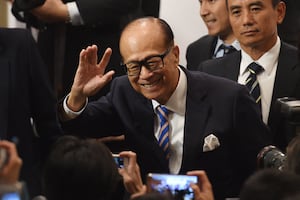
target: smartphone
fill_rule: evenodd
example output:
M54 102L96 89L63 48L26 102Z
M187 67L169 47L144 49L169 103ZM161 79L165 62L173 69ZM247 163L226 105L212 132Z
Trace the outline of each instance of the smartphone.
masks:
M21 197L19 193L17 192L9 192L2 194L0 199L3 200L21 200Z
M171 195L177 199L191 200L194 199L194 194L192 189L190 186L191 183L195 183L199 182L197 176L179 175L163 174L153 173L149 173L147 177L147 191L150 192L157 192Z
M123 158L118 155L120 154L112 154L113 157L116 164L118 168L123 168L124 166L124 159Z

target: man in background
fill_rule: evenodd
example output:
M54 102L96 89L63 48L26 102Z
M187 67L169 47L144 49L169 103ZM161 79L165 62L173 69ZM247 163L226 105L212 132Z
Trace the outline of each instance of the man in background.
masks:
M273 134L273 141L275 145L284 151L288 143L285 131L284 116L281 114L280 105L276 102L278 98L289 97L300 98L300 67L298 64L297 49L281 41L277 33L277 25L283 21L285 14L285 2L278 0L227 0L228 9L231 26L235 35L240 43L242 51L233 53L223 58L207 61L202 64L199 69L210 74L227 78L238 82L247 86L261 109L263 121L269 126ZM253 67L259 70L257 72ZM253 80L253 84L247 84L252 82Z
M41 190L40 179L41 167L51 145L61 133L61 131L56 114L56 101L50 83L46 67L38 51L36 44L29 31L22 29L6 29L2 28L0 31L0 80L0 138L5 140L14 141L16 144L19 156L22 158L23 162L20 175L20 180L25 181L28 187L31 198L40 194Z
M188 46L186 54L187 66L188 70L196 70L200 63L206 60L224 56L225 55L241 49L233 33L229 20L228 11L226 5L226 0L199 0L200 6L200 15L208 30L208 34L195 41Z

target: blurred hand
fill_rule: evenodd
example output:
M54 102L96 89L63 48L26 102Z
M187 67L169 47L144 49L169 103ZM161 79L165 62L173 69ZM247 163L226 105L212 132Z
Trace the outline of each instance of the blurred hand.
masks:
M195 171L191 171L187 172L187 175L193 175L198 177L198 183L196 184L191 184L191 186L194 192L195 200L214 200L213 189L212 191L212 186L204 170L195 170Z
M46 0L43 5L42 5L31 10L31 13L34 15L40 20L44 22L50 23L57 22L64 22L69 21L69 15L67 6L60 0Z
M15 144L11 142L3 140L0 140L0 148L2 148L6 150L8 154L8 161L5 166L1 169L0 174L0 183L5 184L14 184L18 182L20 171L22 164L22 160L18 155Z
M142 195L146 193L146 186L143 184L140 173L140 169L136 161L136 155L134 152L128 151L124 151L119 154L119 156L124 158L124 168L119 168L119 172L123 177L123 179L124 185L127 191L131 194L131 198L133 198ZM125 160L128 159L127 161Z
M110 71L105 73L106 66L108 65L112 51L110 48L107 48L100 62L97 64L98 58L97 53L98 49L96 45L92 45L84 49L80 52L80 58L79 63L74 80L70 94L67 103L68 107L74 111L77 111L81 109L85 103L87 97L94 95L110 81L111 81L114 71Z

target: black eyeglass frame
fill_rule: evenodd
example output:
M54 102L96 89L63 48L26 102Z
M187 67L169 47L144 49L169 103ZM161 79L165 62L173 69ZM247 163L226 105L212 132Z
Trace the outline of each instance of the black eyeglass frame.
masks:
M134 77L139 76L140 73L143 66L147 68L148 70L152 72L163 68L164 66L164 59L170 52L172 48L172 46L171 46L163 53L162 54L154 55L149 56L144 59L140 61L133 61L126 63L122 63L121 66L123 66L128 76ZM162 62L162 66L150 67L148 66L150 65L148 61L149 60L156 57L158 57L160 58ZM136 64L137 67L138 65L139 70L135 72L137 73L135 74L130 74L130 69L135 68L133 67L127 67L128 64Z

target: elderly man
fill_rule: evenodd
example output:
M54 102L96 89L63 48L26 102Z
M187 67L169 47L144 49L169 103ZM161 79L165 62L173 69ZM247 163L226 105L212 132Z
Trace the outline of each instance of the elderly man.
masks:
M125 134L125 139L130 149L136 153L143 177L150 172L157 172L181 174L194 169L204 169L212 183L216 199L221 199L238 196L243 181L256 169L256 156L260 149L269 143L269 133L260 118L259 111L245 87L233 82L197 72L192 73L179 66L179 48L174 42L173 32L168 24L163 20L151 17L138 19L126 26L122 33L120 41L120 49L127 75L114 80L109 94L94 102L86 103L88 97L99 90L112 78L113 71L103 74L112 52L108 48L101 61L97 63L97 48L94 44L81 51L79 64L71 91L60 107L60 116L63 122L63 128L67 131L91 137Z

